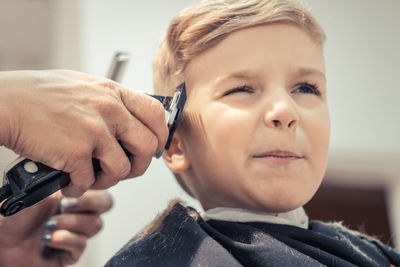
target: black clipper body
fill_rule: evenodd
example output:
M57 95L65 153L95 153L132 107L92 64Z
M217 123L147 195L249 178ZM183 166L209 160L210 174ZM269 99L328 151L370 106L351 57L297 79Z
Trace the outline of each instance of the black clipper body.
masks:
M62 171L53 169L43 164L24 158L19 158L8 167L5 172L3 186L0 190L0 202L6 199L0 208L1 215L6 216L10 216L25 208L33 205L69 184L70 179L68 174ZM169 137L164 149L168 149L180 118L186 101L186 92L185 83L181 83L176 90L174 96L165 96L151 95L162 103L166 112L166 118L169 131ZM94 172L101 170L100 163L96 158L92 160ZM124 148L125 153L129 156L129 152Z

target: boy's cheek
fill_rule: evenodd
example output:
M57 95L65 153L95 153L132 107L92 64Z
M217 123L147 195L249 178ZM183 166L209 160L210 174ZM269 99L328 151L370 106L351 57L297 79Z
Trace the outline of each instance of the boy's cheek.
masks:
M248 112L227 107L223 108L216 106L218 107L211 108L203 113L204 129L209 137L214 139L215 144L224 145L228 142L232 145L240 144L244 142L250 138L252 134L251 132L254 128L252 124L254 120L254 114L249 116Z
M305 133L310 144L312 148L312 153L317 155L319 157L327 157L330 140L330 118L329 113L327 107L324 107L315 111L307 116L302 116L301 122L300 126Z
M311 156L311 166L314 176L315 182L318 182L318 186L313 190L315 191L317 190L321 182L326 171L328 161L328 157L330 136L330 125L329 121L325 120L321 125L322 127L317 128L313 131L311 136L308 137L312 139L311 143L312 147L310 158Z

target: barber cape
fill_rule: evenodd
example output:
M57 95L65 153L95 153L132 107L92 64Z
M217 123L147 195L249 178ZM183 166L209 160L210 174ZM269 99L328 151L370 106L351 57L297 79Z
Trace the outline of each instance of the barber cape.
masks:
M208 211L201 215L192 208L186 207L176 201L171 203L167 210L130 241L106 263L106 267L117 266L286 266L394 266L400 267L400 253L376 240L354 231L349 230L337 223L330 224L317 221L309 221L303 209L281 214L261 214L242 210L223 208Z

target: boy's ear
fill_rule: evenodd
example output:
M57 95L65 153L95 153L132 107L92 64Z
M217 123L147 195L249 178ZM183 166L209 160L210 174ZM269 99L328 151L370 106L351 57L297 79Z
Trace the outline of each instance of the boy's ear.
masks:
M190 164L183 146L182 140L178 132L175 132L168 150L164 151L163 156L164 159L169 169L174 173L180 173L187 170L189 168Z

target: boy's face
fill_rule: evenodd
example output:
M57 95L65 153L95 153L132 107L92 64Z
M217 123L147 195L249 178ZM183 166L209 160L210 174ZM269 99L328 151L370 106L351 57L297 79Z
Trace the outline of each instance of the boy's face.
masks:
M313 196L320 184L327 165L330 125L326 95L325 69L322 47L311 40L308 34L296 26L285 24L274 24L247 28L232 33L218 44L197 56L192 60L185 71L188 99L185 109L185 124L179 132L185 156L189 164L188 169L181 173L185 183L206 209L223 206L265 211L288 211L303 205Z

